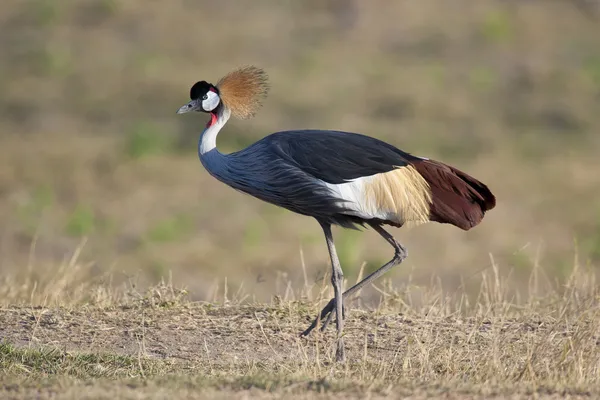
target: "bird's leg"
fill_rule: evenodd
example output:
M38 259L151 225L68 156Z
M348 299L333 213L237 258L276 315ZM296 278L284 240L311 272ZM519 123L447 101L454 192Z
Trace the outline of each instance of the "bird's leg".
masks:
M389 243L391 244L395 251L393 259L343 293L343 299L347 300L369 283L375 280L384 274L394 266L400 264L407 256L407 250L399 243L395 239L392 235L379 225L370 223L369 225ZM327 327L331 319L334 305L334 299L332 299L322 310L318 317L313 322L300 336L306 336L317 326L318 322L326 317L321 328L321 332Z
M337 338L336 361L341 362L345 361L345 352L343 339L342 335L344 322L343 301L342 283L343 279L343 272L339 262L331 231L331 224L320 222L323 229L329 253L332 266L332 276L331 280L334 290L334 298L336 317ZM330 313L331 316L334 313Z

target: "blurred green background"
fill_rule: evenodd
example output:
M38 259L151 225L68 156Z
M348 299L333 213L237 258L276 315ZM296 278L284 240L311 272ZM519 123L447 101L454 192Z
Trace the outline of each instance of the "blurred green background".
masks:
M237 150L274 131L301 128L339 129L360 132L386 140L404 150L453 164L489 184L499 203L479 227L466 233L447 225L431 224L411 229L391 229L410 252L407 261L387 276L397 283L413 282L428 285L433 273L450 289L463 283L477 287L477 277L494 262L515 288L526 288L533 267L540 265L548 282L564 280L575 264L594 267L600 258L600 184L600 23L593 2L558 0L505 1L495 0L415 1L345 0L274 1L8 0L0 8L0 265L2 278L15 285L26 275L43 282L59 268L75 268L67 261L86 239L76 261L88 278L99 277L112 285L150 285L171 275L175 286L186 286L194 299L210 299L227 284L230 294L241 292L259 300L316 282L329 270L327 252L318 223L236 192L210 177L196 157L196 141L206 121L206 115L177 116L174 111L188 99L189 87L198 80L215 81L241 64L257 64L268 71L273 90L255 119L244 121L232 120L219 136L218 145L225 152ZM353 284L363 263L367 273L392 257L391 248L373 232L334 231L346 277Z

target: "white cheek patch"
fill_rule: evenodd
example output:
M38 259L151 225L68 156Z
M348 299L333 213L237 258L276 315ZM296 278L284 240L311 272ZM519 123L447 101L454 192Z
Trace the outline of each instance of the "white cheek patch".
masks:
M219 95L216 93L212 91L208 91L207 94L207 99L202 101L202 107L205 111L209 112L213 110L219 105L220 99Z

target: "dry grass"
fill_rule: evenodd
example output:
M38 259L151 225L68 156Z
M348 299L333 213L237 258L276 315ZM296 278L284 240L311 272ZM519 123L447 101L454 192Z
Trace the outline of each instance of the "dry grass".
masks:
M86 290L88 296L72 296L83 291L71 282L73 275L55 278L63 298L31 294L31 304L15 306L17 299L29 296L31 286L21 284L21 296L15 289L0 310L0 365L1 395L24 399L34 394L47 398L79 398L83 389L89 398L205 398L267 398L284 396L288 398L394 398L398 396L450 398L562 398L595 397L599 395L600 294L593 271L575 266L565 285L556 285L542 279L544 271L538 267L530 278L528 292L517 296L495 266L481 273L481 284L475 298L464 290L446 292L435 278L427 287L412 285L394 289L389 280L377 283L381 301L373 307L350 308L346 325L347 364L334 363L335 336L332 329L303 339L298 335L309 323L332 291L308 286L296 294L287 290L268 304L244 301L244 293L223 294L213 302L192 302L186 292L166 283L140 293L133 288L104 290L102 298L89 296L100 291ZM293 301L284 299L294 294L305 300Z

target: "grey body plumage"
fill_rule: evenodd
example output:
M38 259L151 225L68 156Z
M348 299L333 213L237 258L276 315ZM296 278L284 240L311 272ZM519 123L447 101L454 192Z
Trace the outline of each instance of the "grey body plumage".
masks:
M210 153L199 157L220 158L220 166L209 171L214 177L237 190L297 213L314 217L320 220L347 228L366 222L347 213L350 209L343 207L345 200L338 197L322 183L339 184L358 178L390 171L397 166L406 165L406 160L416 158L383 142L367 136L347 132L324 130L300 130L277 132L269 135L240 151L228 154L220 154L215 147Z

